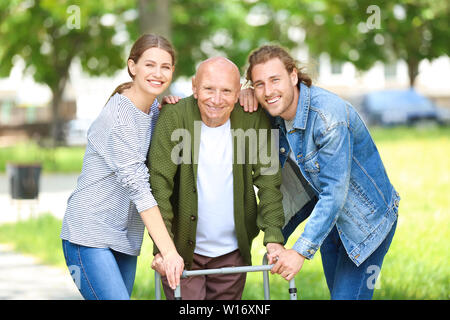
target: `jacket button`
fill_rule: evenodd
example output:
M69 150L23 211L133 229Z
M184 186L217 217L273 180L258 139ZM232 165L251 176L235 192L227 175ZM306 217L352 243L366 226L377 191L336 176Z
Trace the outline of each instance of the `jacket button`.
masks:
M396 199L394 203L397 208L399 205L399 201L397 200Z
M285 151L286 151L284 147L281 147L280 150L281 153L285 153Z
M193 245L193 241L191 240L189 240L188 243L191 247Z
M191 215L190 219L192 220L190 221L195 221L196 219L197 218L193 215Z
M194 187L193 189L193 193L196 193L196 188Z

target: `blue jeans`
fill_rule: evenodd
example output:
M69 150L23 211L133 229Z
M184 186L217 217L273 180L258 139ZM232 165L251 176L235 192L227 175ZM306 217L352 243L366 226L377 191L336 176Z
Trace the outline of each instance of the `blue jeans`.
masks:
M87 300L129 300L130 298L135 278L137 257L125 254L106 248L95 248L82 246L63 240L62 243L65 260L74 281L83 297Z
M384 258L389 248L396 229L397 222L396 221L385 239L375 251L358 267L350 260L341 241L335 226L324 241L320 248L325 276L332 300L368 300L372 299L375 287L376 280L380 272Z

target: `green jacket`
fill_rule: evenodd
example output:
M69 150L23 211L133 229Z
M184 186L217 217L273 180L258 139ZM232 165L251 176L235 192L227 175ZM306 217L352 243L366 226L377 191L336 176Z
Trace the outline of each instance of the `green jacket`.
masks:
M158 204L165 223L179 253L184 260L186 269L191 269L196 238L197 216L197 164L201 126L201 118L196 99L191 96L174 105L167 105L162 108L151 142L149 153L150 182L153 194ZM246 263L251 266L251 244L261 229L264 233L264 246L268 243L283 243L284 239L281 230L284 224L284 216L282 204L282 195L279 189L281 184L281 176L278 157L278 148L271 150L270 122L262 109L252 113L245 113L237 103L230 117L232 132L244 133L249 128L248 135L257 132L254 137L258 136L258 143L250 144L250 138L244 140L233 137L233 161L234 215L238 247ZM276 160L275 167L271 172L264 172L270 165L264 155L269 156L272 151ZM252 129L267 129L265 136L267 143L258 148L260 131ZM257 203L254 186L258 188L259 205ZM155 245L155 254L159 251Z

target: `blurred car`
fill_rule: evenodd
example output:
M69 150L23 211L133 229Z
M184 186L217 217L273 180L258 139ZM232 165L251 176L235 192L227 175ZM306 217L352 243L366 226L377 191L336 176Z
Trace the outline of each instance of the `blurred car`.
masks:
M67 122L65 129L65 141L68 146L83 146L87 144L87 133L90 126L93 120L89 119L75 119Z
M448 123L447 115L445 110L435 106L431 100L412 89L407 90L387 90L369 93L364 95L362 100L361 109L362 116L369 125L380 125L384 126L401 125L412 125L420 123L435 123L437 124Z

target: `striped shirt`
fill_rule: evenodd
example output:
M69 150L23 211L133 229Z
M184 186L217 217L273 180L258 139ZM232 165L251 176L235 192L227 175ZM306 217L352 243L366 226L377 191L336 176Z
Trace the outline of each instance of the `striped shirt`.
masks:
M111 98L88 130L86 151L84 156L82 170L75 189L68 199L67 206L62 225L61 238L76 244L90 247L105 248L110 248L116 251L135 256L139 256L145 227L138 213L157 205L151 192L148 169L145 163L153 129L159 114L157 99L152 104L150 114L146 114L139 109L125 96L118 93Z

